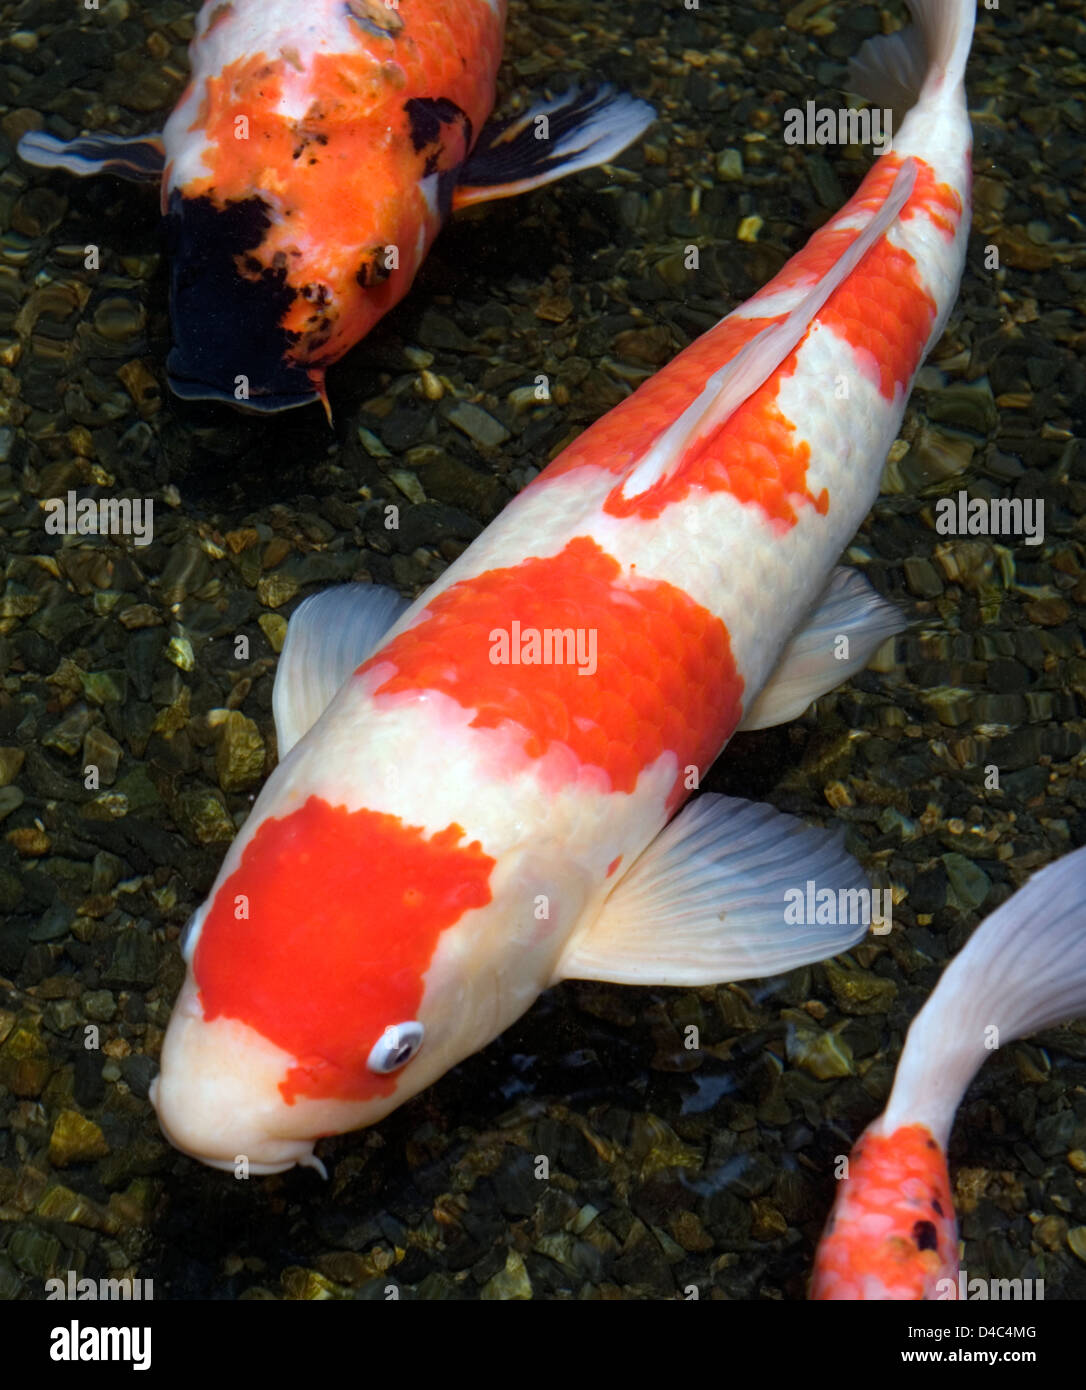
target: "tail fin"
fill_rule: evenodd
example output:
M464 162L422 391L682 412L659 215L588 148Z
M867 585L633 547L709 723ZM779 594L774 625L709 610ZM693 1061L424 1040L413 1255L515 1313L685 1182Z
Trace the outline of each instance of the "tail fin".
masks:
M931 96L941 90L954 94L962 84L973 35L975 16L975 0L906 0L915 22L913 26L889 36L877 36L866 41L849 64L850 88L869 101L893 107L896 116L901 116L922 96Z
M877 1127L885 1134L910 1123L925 1123L944 1148L962 1095L992 1049L1067 1019L1086 1014L1086 850L1084 846L1034 875L1026 885L983 922L947 969L909 1030L890 1101Z

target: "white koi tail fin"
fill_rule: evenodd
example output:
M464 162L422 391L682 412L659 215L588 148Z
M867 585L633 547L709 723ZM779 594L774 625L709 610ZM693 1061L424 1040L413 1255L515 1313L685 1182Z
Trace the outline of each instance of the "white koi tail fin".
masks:
M869 101L892 107L898 120L922 96L935 96L938 92L955 93L962 84L972 40L975 18L975 0L907 0L915 24L900 32L867 40L849 64L850 88Z
M904 1124L924 1123L945 1149L956 1110L971 1080L993 1049L1063 1021L1086 1015L1086 850L1085 846L1039 872L983 922L942 975L939 984L910 1027L889 1103L876 1128L888 1135Z

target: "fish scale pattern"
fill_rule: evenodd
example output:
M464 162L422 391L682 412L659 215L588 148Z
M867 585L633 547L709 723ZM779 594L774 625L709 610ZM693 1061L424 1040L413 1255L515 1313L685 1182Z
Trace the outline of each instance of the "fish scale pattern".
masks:
M807 490L806 475L812 449L776 404L782 376L793 373L796 358L793 353L774 376L703 442L692 446L676 473L634 497L624 498L620 485L609 494L604 510L616 516L638 515L649 520L659 516L668 506L689 496L695 488L731 493L740 503L757 505L765 516L790 528L796 521L798 504L807 503L822 515L828 508L828 494L824 488L816 498Z
M740 718L743 683L736 670L725 625L668 582L624 577L617 562L588 537L579 537L555 557L528 559L518 566L492 570L439 594L422 620L386 645L357 674L389 664L396 668L375 688L374 700L409 692L436 691L473 710L472 729L517 728L520 749L527 759L540 759L560 745L568 757L552 764L558 777L579 777L583 769L599 770L611 791L632 793L641 773L666 753L675 754L680 770L691 764L704 771ZM509 633L514 618L523 632L568 627L595 634L597 669L589 675L568 660L551 664L516 664L492 660L496 633ZM508 772L521 770L514 759Z
M807 492L805 474L810 455L806 421L794 422L782 413L777 403L781 382L795 372L806 337L756 392L707 438L696 442L666 482L628 499L616 488L605 504L609 514L657 518L666 506L686 498L694 488L731 492L740 502L757 504L773 521L794 525L796 499L809 501L822 515L828 510L829 496ZM807 337L818 327L829 330L853 351L858 369L873 378L887 401L906 390L926 348L939 309L911 254L884 235L813 319ZM654 438L693 402L709 378L762 331L785 317L785 312L753 318L746 309L722 320L564 451L533 484L535 488L586 464L624 475ZM887 156L873 169L847 205L754 297L749 308L784 292L807 289L829 270L862 231L861 223L878 211L891 188L903 161ZM922 164L901 220L924 215L952 241L962 220L962 199Z
M579 467L589 466L615 473L625 472L658 432L672 423L702 390L709 376L732 358L773 319L730 316L696 340L629 397L591 426L563 451L525 491L525 496Z
M957 1278L958 1262L957 1230L945 1156L928 1129L921 1125L909 1125L888 1136L867 1132L850 1155L847 1185L835 1206L831 1225L821 1245L810 1297L817 1300L895 1299L914 1300L935 1298L939 1279Z
M826 304L816 320L852 346L862 366L872 370L880 392L889 401L907 388L924 352L938 309L919 277L912 255L883 238Z

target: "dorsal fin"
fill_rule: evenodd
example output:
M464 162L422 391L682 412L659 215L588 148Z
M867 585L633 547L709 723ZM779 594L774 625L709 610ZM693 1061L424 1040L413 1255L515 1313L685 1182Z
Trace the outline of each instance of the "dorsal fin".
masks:
M636 497L676 473L693 446L721 426L771 376L799 343L824 304L895 221L911 195L918 171L916 159L905 159L886 198L868 225L788 316L762 330L727 363L711 375L702 391L674 422L659 435L626 476L620 490L624 498Z

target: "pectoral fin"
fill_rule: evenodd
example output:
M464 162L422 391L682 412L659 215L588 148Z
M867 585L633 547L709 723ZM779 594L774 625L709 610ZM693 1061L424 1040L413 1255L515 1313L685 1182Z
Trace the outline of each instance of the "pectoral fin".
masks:
M315 723L349 675L370 656L385 635L411 604L394 590L378 585L351 584L328 589L306 599L292 615L276 673L272 699L280 760Z
M453 209L517 194L611 160L638 137L656 117L653 107L608 85L581 90L576 88L553 100L540 100L513 121L485 125L461 173L453 199Z
M746 713L738 729L745 732L784 723L799 716L813 700L835 688L866 666L884 639L906 628L906 621L898 609L881 598L867 579L854 570L841 567L835 569L823 594L784 649L772 675Z
M692 986L769 976L840 953L863 938L868 924L796 921L796 891L807 902L807 885L833 890L841 903L840 890L870 890L862 869L843 847L843 834L813 827L768 806L708 793L687 806L646 849L612 891L598 917L574 937L560 961L555 978L595 979L620 983Z
M161 136L127 137L102 133L78 137L70 141L63 141L42 131L30 131L22 136L16 150L25 162L38 167L63 169L80 176L87 176L106 171L131 181L159 183L163 172L165 159Z

